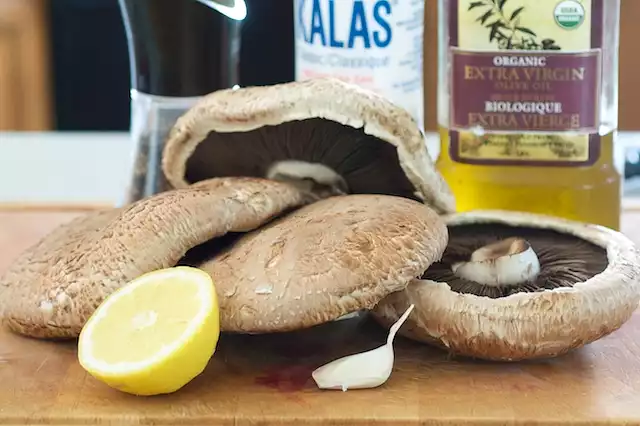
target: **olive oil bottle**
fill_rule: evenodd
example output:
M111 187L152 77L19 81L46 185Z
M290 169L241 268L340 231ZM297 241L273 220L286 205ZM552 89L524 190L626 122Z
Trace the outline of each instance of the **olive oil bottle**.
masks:
M614 163L614 144L617 127L618 75L619 0L439 0L439 69L438 118L441 149L436 165L454 191L460 212L475 209L504 209L548 214L619 229L621 194L621 176Z

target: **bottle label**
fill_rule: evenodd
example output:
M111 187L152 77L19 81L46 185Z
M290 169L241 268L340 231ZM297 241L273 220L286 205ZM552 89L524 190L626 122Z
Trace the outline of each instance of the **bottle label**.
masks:
M472 164L583 166L595 163L599 157L600 139L598 135L601 82L603 0L538 0L534 2L522 0L451 0L449 10L450 28L448 53L450 62L450 155L455 161Z
M296 80L330 76L377 92L404 108L422 125L423 119L423 36L424 0L296 0L294 9L295 29L295 46Z

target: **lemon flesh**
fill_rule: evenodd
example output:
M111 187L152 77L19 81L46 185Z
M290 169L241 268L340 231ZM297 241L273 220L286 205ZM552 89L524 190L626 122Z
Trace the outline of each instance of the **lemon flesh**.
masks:
M219 336L219 306L214 285L210 276L200 269L183 266L159 270L142 275L115 292L102 303L88 320L80 334L78 345L78 358L81 365L92 376L112 387L124 392L139 395L153 395L171 393L181 388L202 372L215 351Z

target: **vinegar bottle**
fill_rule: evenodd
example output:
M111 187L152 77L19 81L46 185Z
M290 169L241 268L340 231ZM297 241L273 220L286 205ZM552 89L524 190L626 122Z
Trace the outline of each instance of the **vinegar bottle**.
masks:
M239 80L239 55L242 23L247 13L245 0L118 0L126 33L131 66L131 117L130 132L133 143L131 180L120 204L127 204L167 189L160 165L162 152L167 135L177 118L208 93L237 85Z
M439 68L438 119L441 150L436 165L454 191L459 210L484 209L503 209L540 213L603 225L618 230L620 221L621 177L614 164L614 144L617 128L618 76L619 0L439 0Z

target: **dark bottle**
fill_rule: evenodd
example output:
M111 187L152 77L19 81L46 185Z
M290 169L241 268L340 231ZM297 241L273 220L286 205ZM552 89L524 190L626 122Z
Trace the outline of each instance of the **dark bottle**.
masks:
M134 144L134 155L131 174L132 178L123 205L166 189L160 166L163 145L168 132L178 118L205 94L239 84L239 58L242 24L247 12L245 0L119 0L120 7L126 32L131 66L131 134Z

